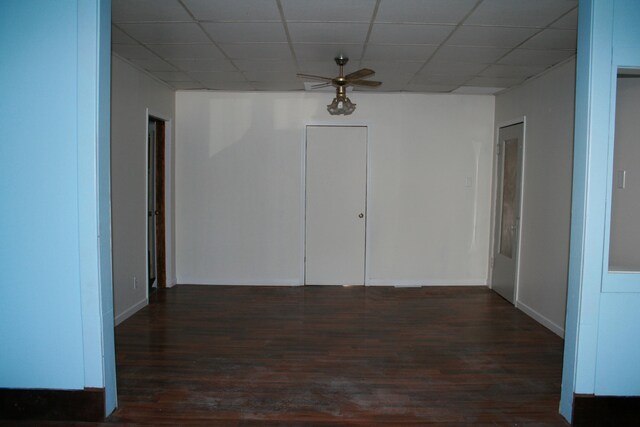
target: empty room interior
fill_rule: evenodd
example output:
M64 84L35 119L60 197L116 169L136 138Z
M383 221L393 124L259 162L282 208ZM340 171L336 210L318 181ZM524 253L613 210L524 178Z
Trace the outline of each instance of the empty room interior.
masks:
M404 425L637 425L640 421L640 203L640 52L640 6L633 0L343 0L73 0L58 2L30 0L0 5L0 40L9 60L0 72L8 95L1 105L8 127L0 161L5 206L0 227L5 275L0 296L0 420L48 425L76 421L94 425ZM38 103L47 113L33 114Z

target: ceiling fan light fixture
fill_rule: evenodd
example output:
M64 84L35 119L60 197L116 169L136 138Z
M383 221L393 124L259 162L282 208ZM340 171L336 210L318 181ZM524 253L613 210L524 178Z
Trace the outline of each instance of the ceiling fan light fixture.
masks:
M346 95L342 94L338 94L333 100L331 104L327 105L327 111L332 115L349 115L353 113L356 107L356 104L352 103Z

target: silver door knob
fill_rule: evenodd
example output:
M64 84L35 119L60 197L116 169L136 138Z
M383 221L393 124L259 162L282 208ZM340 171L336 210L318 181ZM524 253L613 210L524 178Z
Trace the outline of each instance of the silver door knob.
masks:
M363 218L364 216L363 212L362 214L361 212L358 216L359 218Z

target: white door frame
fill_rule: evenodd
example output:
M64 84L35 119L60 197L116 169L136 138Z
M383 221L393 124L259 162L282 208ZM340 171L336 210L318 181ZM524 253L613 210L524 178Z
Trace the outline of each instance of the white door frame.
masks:
M145 201L147 201L149 196L148 191L149 186L147 169L148 165L149 148L148 143L148 125L150 119L157 119L165 122L165 177L165 262L166 286L169 287L175 285L175 274L172 261L174 257L173 248L173 230L172 226L173 220L173 180L172 167L173 163L172 136L172 119L152 109L146 108L145 121L145 162L144 166L145 174ZM149 298L149 289L148 285L149 279L148 268L149 258L148 243L149 239L148 232L148 227L145 227L145 270L146 272L145 277L146 299L148 304ZM148 215L147 206L145 202L145 222Z
M493 275L493 264L494 254L498 243L495 238L495 229L496 219L499 214L496 208L496 202L498 198L499 167L496 149L500 142L499 137L499 132L501 128L515 125L519 123L523 123L523 135L521 143L522 149L522 160L520 186L520 198L519 203L520 219L518 222L515 267L514 300L514 304L517 308L519 304L520 258L522 243L522 226L525 215L523 208L525 181L526 155L526 139L527 123L526 116L521 116L513 119L501 122L496 125L493 150L492 195L491 201L492 205L491 209L490 248L487 283L490 289L492 287Z
M298 285L305 286L305 263L306 241L306 152L307 127L312 126L343 127L367 127L366 154L367 152L366 165L366 176L365 203L366 209L365 232L365 257L364 286L369 286L370 279L369 270L370 238L370 232L372 215L371 204L371 149L372 127L370 123L366 122L345 122L319 121L311 121L305 123L302 129L301 146L301 166L300 170L301 174L300 201L300 276Z

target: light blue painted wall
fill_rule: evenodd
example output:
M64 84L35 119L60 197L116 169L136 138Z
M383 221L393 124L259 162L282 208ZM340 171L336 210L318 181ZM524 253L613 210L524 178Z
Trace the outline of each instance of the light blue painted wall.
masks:
M606 272L608 239L608 200L612 174L611 146L613 139L611 121L615 99L614 85L617 65L640 67L639 47L640 43L640 2L633 0L586 0L580 2L576 96L572 230L564 364L561 404L561 414L571 420L573 394L619 395L640 395L640 278L639 274L625 275L626 286L614 288L607 283L617 278Z
M107 413L115 407L115 374L111 285L109 174L109 122L110 0L88 0L62 1L36 0L8 0L0 3L0 48L3 58L0 68L2 135L0 146L0 270L3 274L0 286L0 388L81 389L87 387L107 387Z

